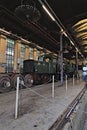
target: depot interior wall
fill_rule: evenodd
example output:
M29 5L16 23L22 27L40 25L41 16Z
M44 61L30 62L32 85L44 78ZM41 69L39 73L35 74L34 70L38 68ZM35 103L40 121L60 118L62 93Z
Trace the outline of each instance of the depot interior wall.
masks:
M0 73L4 73L5 71L5 66L4 68L3 64L6 63L6 49L7 41L7 37L3 35L0 35ZM16 72L20 72L20 63L21 55L20 57L21 48L21 44L22 44L21 40L15 40L14 51L14 66L13 71ZM24 60L25 60L29 59L29 55L30 51L29 50L29 46L27 45L25 45L25 47ZM37 54L37 50L35 47L33 50L33 59L36 60Z
M6 52L6 36L2 35L0 35L0 73L1 73L5 72L5 68L1 66L6 62L6 54L5 56Z
M20 57L21 49L21 45L23 44L21 40L15 40L14 43L15 41L14 48L14 64L13 71L16 72L20 72L20 65L21 55ZM6 63L6 48L7 42L6 39L9 38L3 35L0 35L0 64L4 63ZM26 60L30 58L31 52L30 47L27 45L25 45L24 60ZM33 59L36 60L37 60L38 55L37 51L39 51L35 48L33 48ZM0 65L0 72L5 72L5 67L3 67ZM69 61L74 64L76 64L76 61L74 60ZM44 54L44 52L42 51L40 51L40 55ZM83 62L78 62L81 63Z

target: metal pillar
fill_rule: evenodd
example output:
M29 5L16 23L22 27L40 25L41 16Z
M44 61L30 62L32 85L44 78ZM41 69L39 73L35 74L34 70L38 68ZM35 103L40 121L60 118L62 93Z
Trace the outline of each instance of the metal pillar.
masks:
M76 77L78 80L78 51L76 51Z
M54 98L54 74L52 77L52 98Z
M63 32L61 32L60 37L60 68L61 80L61 85L63 85Z
M15 119L17 119L18 115L18 108L19 96L19 77L17 77L17 84L16 93L16 97L15 110Z

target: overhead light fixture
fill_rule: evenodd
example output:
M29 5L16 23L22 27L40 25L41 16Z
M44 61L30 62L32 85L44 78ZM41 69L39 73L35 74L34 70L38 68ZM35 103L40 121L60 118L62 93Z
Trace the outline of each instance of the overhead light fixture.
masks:
M46 7L45 5L42 5L43 8L53 21L55 21L55 19Z
M65 31L62 33L67 37L68 37Z
M77 52L79 52L78 48L76 47L75 47Z
M61 30L65 30L64 26L62 25L61 21L58 18L53 11L47 2L47 1L45 0L46 4L49 8L51 10L52 14L49 11L46 7L42 1L42 0L38 0L42 6L42 7L50 17L51 19L56 22L55 22L59 27ZM72 40L71 41L72 38L67 31L67 33L64 31L64 35L69 38L68 39L70 40L71 43L75 48L78 51L80 50L77 47L75 47L75 44L73 43ZM53 16L55 16L55 18ZM55 19L55 18L57 18ZM53 15L52 15L53 14Z
M83 55L80 56L85 57Z
M81 52L78 53L81 54Z
M74 46L74 44L70 39L71 44Z

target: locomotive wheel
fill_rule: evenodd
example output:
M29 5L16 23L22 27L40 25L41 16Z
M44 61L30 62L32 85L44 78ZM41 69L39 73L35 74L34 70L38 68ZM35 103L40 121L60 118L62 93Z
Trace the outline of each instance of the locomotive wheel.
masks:
M19 78L20 82L19 80L20 85L19 86L20 88L24 88L24 77L20 74L13 74L11 77L11 85L15 90L17 86L17 77L19 77Z
M42 83L48 83L50 80L50 76L48 75L42 75L41 77Z
M9 76L4 74L3 76L1 73L0 78L0 92L7 92L11 90L11 88L10 77Z
M33 84L33 79L32 75L28 74L26 76L25 74L24 81L26 87L31 87Z

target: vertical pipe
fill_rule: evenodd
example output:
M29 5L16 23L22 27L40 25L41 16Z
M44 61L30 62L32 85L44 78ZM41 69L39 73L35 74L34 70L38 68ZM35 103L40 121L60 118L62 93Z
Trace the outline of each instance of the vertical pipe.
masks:
M17 84L16 93L16 97L15 110L15 119L17 119L18 115L18 105L19 93L19 77L17 77Z
M52 98L54 98L54 74L52 77Z
M61 32L60 37L60 70L61 72L60 71L61 75L61 85L63 85L63 32Z

